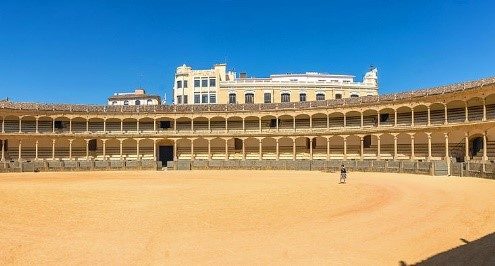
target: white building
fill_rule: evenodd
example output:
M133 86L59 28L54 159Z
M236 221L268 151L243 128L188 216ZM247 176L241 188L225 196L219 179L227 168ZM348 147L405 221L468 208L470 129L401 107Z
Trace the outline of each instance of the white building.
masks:
M243 73L237 76L235 72L226 70L226 64L217 64L212 69L204 70L194 70L190 67L185 65L178 67L175 75L174 90L174 104L247 103L273 103L307 101L334 99L374 95L378 95L378 86L377 69L373 68L364 75L362 83L354 80L355 76L349 75L340 75L312 72L307 72L303 74L274 74L267 78L252 78Z
M137 89L133 92L121 93L116 93L108 98L108 105L160 105L161 101L160 96L146 94L145 89Z

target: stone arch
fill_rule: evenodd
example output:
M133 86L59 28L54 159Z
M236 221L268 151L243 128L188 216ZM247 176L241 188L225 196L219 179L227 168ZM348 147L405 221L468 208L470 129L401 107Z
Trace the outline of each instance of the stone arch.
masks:
M277 159L276 154L276 139L272 137L266 137L262 139L262 158L265 160L275 160Z
M330 159L339 160L343 160L344 158L344 137L338 135L334 135L329 138L330 150Z
M209 130L208 123L209 123L209 119L207 117L203 116L197 116L199 117L194 117L193 122L194 131L196 131L205 132Z
M378 124L378 111L374 109L365 109L367 110L363 111L363 126L366 127L376 127Z
M344 126L344 113L340 112L333 112L329 114L329 127L332 128L343 128Z
M32 115L25 115L27 116L23 116L21 120L21 126L20 124L21 130L22 132L27 133L32 133L36 132L36 117Z
M428 124L428 106L427 106L424 104L420 104L413 107L414 113L414 125L417 126L427 126Z
M286 114L285 114L278 116L279 122L279 131L280 129L287 130L293 130L294 126L294 117L290 115Z
M323 113L319 112L321 113L316 113L312 115L311 114L312 122L312 128L316 129L320 129L327 128L328 117L327 114Z
M229 131L242 131L243 127L243 120L241 116L235 115L233 116L229 116L227 119L227 126Z
M361 157L361 139L359 136L355 135L349 135L346 139L346 149L347 159L360 159Z
M429 106L430 108L430 123L433 125L440 125L445 123L445 105L442 103L435 102L437 103L433 103Z
M225 131L226 127L226 118L221 116L219 116L218 115L210 118L210 125L211 131Z
M486 106L486 118L491 120L495 119L495 93L489 95L485 98Z
M470 122L477 121L482 121L483 119L483 100L485 99L478 97L474 97L469 99L466 103L468 107L468 118Z
M465 111L465 104L467 103L461 100L454 100L447 103L447 117L448 123L461 123L465 121L465 116L466 118Z
M412 108L408 106L401 106L397 108L397 125L402 126L411 126L412 120L412 111L411 113Z
M395 122L395 113L394 109L388 107L386 108L381 109L378 111L380 118L380 126L383 127L390 127L394 126Z
M309 122L310 116L307 114L299 114L295 116L296 130L302 130L309 129L310 127L310 120Z
M346 123L346 127L360 127L361 125L361 113L358 111L349 111L347 112L346 113L345 121Z
M248 131L259 131L259 117L255 116L246 116L244 119L245 126L245 130Z

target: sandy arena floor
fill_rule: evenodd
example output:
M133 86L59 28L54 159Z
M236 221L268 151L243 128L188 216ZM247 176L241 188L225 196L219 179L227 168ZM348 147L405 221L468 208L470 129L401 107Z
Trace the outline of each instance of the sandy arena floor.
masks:
M338 175L334 173L279 171L171 171L167 172L100 172L0 174L0 263L105 264L112 263L137 264L287 264L398 264L402 261L409 265L495 232L495 181L484 179L374 173L351 173L348 184L338 184Z

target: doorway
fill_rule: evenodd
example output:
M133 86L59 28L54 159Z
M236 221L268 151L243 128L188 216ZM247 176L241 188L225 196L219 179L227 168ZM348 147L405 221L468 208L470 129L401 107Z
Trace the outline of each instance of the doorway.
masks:
M159 159L162 163L163 166L167 166L166 165L168 161L173 161L173 146L159 146Z

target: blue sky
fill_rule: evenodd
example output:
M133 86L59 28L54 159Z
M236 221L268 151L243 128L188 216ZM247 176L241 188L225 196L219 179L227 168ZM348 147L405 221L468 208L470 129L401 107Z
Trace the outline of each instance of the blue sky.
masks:
M195 68L210 68L214 63L227 62L229 68L259 77L279 73L315 71L356 75L359 80L371 64L379 68L380 93L388 93L481 78L495 75L495 1L293 1L124 1L42 1L2 0L0 7L0 98L8 97L20 101L83 103L104 104L108 96L117 91L130 91L141 85L149 92L162 95L166 92L170 101L175 67L185 63Z

